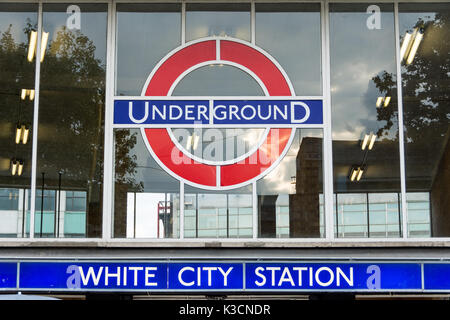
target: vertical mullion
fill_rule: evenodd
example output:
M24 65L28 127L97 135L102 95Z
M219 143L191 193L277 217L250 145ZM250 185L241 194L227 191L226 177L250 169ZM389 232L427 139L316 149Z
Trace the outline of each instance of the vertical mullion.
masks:
M252 207L253 219L252 228L253 234L252 238L255 239L258 237L258 211L257 202L258 204L257 197L258 197L257 192L257 184L255 180L252 185Z
M183 1L181 4L181 44L184 45L186 41L186 2Z
M404 130L403 111L402 80L401 67L400 46L399 21L398 2L394 2L395 37L396 59L397 87L398 115L399 144L400 168L401 190L402 235L401 236L402 238L406 238L408 233L407 218L406 188L405 158L404 153L405 152L404 145Z
M255 20L256 16L255 9L255 3L253 0L251 3L251 10L250 14L251 24L250 22L251 28L251 42L254 46L256 43L256 32L255 28L256 24Z
M333 211L333 178L332 145L331 114L330 73L329 27L329 5L327 1L321 3L321 21L322 53L322 83L324 114L323 147L323 152L324 192L325 226L325 238L328 240L334 240Z
M369 204L369 194L367 191L366 196L366 208L367 214L366 212L367 216L367 237L370 238L370 221Z
M105 101L104 153L103 192L103 206L102 229L102 238L106 240L111 239L113 226L112 222L113 212L113 187L114 151L113 153L114 144L112 124L112 112L114 92L115 76L115 17L116 13L115 6L115 1L108 2L107 37L107 58L106 81L106 86L105 90L106 94Z
M30 218L29 235L30 239L34 239L35 210L36 192L37 153L38 123L39 108L40 86L40 66L41 68L40 59L41 46L42 30L42 26L43 12L42 7L43 5L41 0L38 6L38 18L37 39L35 61L35 94L34 103L33 126L32 151L32 162L31 183Z
M179 225L179 237L180 239L184 239L184 206L185 198L184 200L185 195L184 188L184 182L180 181L180 197L179 195L180 200L179 203L180 201L179 207L180 205L179 212L180 210Z

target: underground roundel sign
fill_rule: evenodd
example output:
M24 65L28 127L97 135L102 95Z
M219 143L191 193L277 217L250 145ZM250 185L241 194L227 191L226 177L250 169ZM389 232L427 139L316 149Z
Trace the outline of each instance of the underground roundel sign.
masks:
M267 174L278 165L287 152L294 137L296 128L323 127L323 105L321 97L297 97L286 73L275 59L262 49L245 41L229 38L214 37L201 39L184 44L166 55L155 67L145 83L141 96L135 97L114 97L114 128L139 128L149 153L164 170L181 182L204 189L219 190L238 188L254 182ZM171 131L176 128L249 128L263 128L264 132L251 150L233 160L221 161L206 160L191 153L180 144ZM179 82L189 73L201 67L212 64L233 66L245 72L255 79L263 91L265 96L249 97L172 97L172 93Z

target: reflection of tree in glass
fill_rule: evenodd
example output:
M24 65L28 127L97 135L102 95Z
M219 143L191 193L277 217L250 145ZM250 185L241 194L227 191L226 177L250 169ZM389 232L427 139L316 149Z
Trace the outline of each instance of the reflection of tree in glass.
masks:
M24 160L25 166L23 173L21 177L15 176L14 179L23 180L24 185L29 185L29 181L30 173L29 166L31 162L31 143L24 144L15 144L15 129L16 123L22 123L31 126L33 117L32 101L22 101L20 97L21 90L34 88L34 63L29 63L27 59L28 43L19 42L14 39L13 30L15 26L10 25L4 31L0 32L0 128L2 134L0 134L0 168L2 177L0 183L10 184L12 179L9 169L9 161L12 157ZM31 22L29 18L23 31L28 36L32 27Z
M63 26L50 43L42 66L41 83L40 132L39 154L43 156L40 162L40 170L46 173L46 178L53 179L60 170L66 183L71 179L75 185L87 183L102 183L104 112L105 86L105 67L100 59L95 57L96 48L93 41L79 31L72 31ZM118 156L123 157L122 162L127 163L129 167L123 168L123 175L134 173L135 161L127 156L128 152L134 145L131 140L123 139L117 143Z
M95 58L95 47L92 41L80 32L72 32L63 27L50 43L42 66L39 123L39 144L38 153L42 156L39 160L40 171L45 172L47 179L56 178L57 172L62 172L65 182L71 181L78 186L82 186L86 183L102 183L103 142L105 69L100 60Z
M398 113L396 99L394 99L395 94L396 90L396 80L392 74L384 71L382 73L372 78L372 80L376 86L379 91L380 97L391 97L389 107L383 107L384 100L381 106L377 108L377 121L386 121L384 127L379 128L376 134L380 138L385 138L392 139L392 137L389 137L391 128L395 125L397 125ZM395 127L395 140L399 141L398 140L398 131Z
M407 129L406 136L406 143L412 143L430 145L436 143L440 145L443 138L449 130L450 108L449 104L450 48L450 39L449 35L450 25L450 16L449 12L436 13L435 18L427 21L419 20L414 27L424 26L424 36L417 53L412 63L403 66L402 79L404 110L404 122ZM378 89L382 92L389 88L394 88L393 75L385 72L382 76L378 76L373 79ZM384 129L389 129L395 114L394 108L383 108L387 110L380 110L378 117L387 116L389 120ZM441 147L436 145L433 147Z
M122 130L116 130L115 133L115 178L116 183L132 185L135 192L139 192L143 190L143 181L135 185L134 181L134 175L137 171L136 172L137 162L137 157L135 154L130 156L130 150L133 149L137 142L137 133L135 132L131 134L129 129Z

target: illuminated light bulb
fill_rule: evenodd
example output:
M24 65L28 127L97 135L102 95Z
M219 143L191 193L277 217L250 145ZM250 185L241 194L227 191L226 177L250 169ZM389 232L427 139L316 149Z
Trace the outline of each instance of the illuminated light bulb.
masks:
M380 107L384 99L383 97L379 97L377 98L376 107Z
M372 150L374 144L376 139L377 135L373 134L371 134L371 138L368 148L368 150Z
M360 166L358 169L358 171L356 180L359 181L361 178L364 171Z
M27 143L29 135L29 128L24 125L22 127L23 134L22 137L22 143L25 144Z
M412 34L406 33L400 50L400 61L401 61L405 58L407 50L409 49L412 36Z
M16 127L16 131L15 142L17 144L19 144L22 136L22 126L20 126L19 123Z
M31 31L28 52L27 60L30 62L34 61L33 60L36 49L37 37L37 32L35 31Z
M365 149L369 140L370 136L366 134L364 137L361 147L362 150L366 150Z
M41 45L41 51L40 62L42 63L44 59L46 49L48 40L49 34L48 32L43 32L42 36Z
M423 31L421 28L416 34L407 59L406 62L407 64L411 64L414 59L419 46L423 38Z
M387 107L389 105L391 98L390 96L386 96L384 100L384 107Z
M18 164L17 173L18 176L21 176L23 171L23 164L24 164L22 160L20 160Z
M29 100L32 101L34 100L35 96L35 90L31 89L30 91L29 89Z

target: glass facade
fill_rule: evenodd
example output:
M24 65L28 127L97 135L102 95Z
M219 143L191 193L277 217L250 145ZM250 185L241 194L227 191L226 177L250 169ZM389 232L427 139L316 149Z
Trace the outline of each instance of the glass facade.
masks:
M0 3L0 238L49 238L158 239L241 240L264 239L269 242L297 240L324 241L331 240L445 238L450 237L449 194L450 2L423 3L316 2L140 3L41 3ZM287 97L323 101L324 124L271 128L261 125L239 128L235 126L168 126L155 129L148 126L121 126L114 123L115 99L142 99L146 96L174 99L207 99L214 97L245 100ZM158 156L158 152L173 145L172 160L183 166L189 158L195 161L183 170L191 179L183 177ZM259 69L274 65L287 88L278 90ZM206 186L193 181L208 174L217 180L214 185ZM151 134L167 135L168 141L152 145ZM272 112L284 117L283 110L274 106L261 112ZM196 45L203 46L200 51L181 56ZM167 87L155 86L154 79L169 82ZM260 172L250 177L254 163L260 165ZM138 119L144 115L134 114L132 104L127 112ZM240 171L227 169L242 164Z
M372 224L375 215L368 210L374 208L383 196L400 193L400 164L398 135L398 107L396 91L396 66L394 20L394 4L380 4L380 28L371 29L368 23L367 6L356 4L331 4L330 9L330 46L331 102L333 145L333 164L334 192L336 193L337 237L370 237L374 234L369 230L378 227ZM397 233L399 237L400 215L400 205L396 211ZM379 106L380 99L384 99L383 103ZM386 205L392 201L387 199Z

